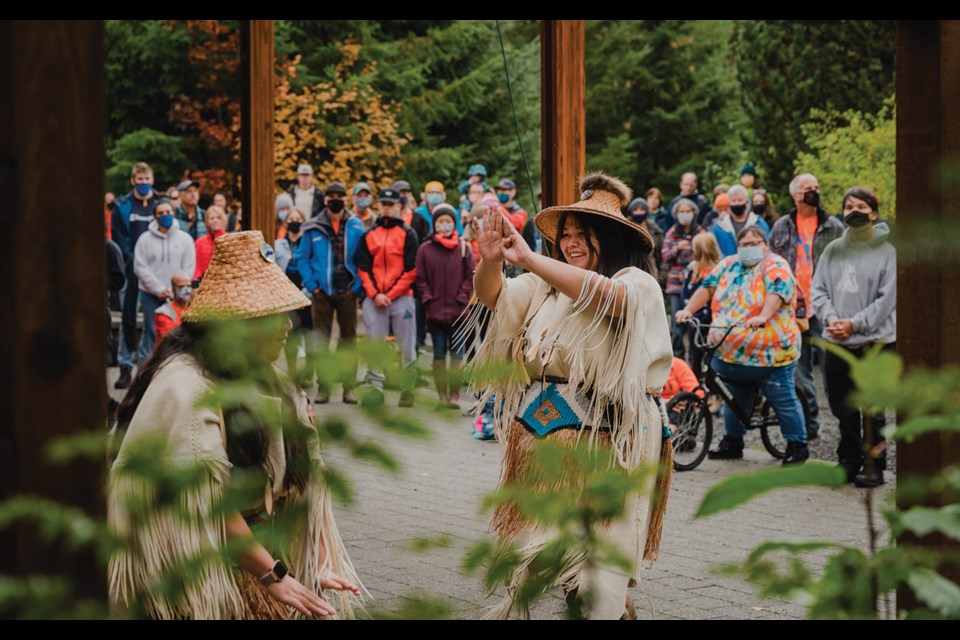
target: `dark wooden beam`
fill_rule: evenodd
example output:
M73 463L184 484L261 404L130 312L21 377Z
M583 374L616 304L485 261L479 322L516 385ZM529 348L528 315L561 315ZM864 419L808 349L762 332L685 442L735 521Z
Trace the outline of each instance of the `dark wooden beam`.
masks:
M583 174L585 169L585 28L583 20L543 20L541 26L542 190L544 207L573 203L579 199L578 180Z
M102 461L53 466L47 462L47 445L57 437L86 430L105 431L107 397L105 375L105 249L103 219L106 120L104 30L102 21L5 21L0 28L0 164L0 188L7 206L0 208L0 265L6 285L6 306L0 326L0 370L5 371L0 399L0 495L32 494L82 508L89 513L104 513ZM32 527L20 527L12 545L2 544L1 568L22 575L42 572L69 576L85 596L104 597L105 580L92 555L64 553L41 540Z
M241 148L243 169L242 182L242 198L245 229L261 229L266 240L272 244L276 231L274 203L275 191L274 168L274 26L272 20L244 20L241 27L241 67L244 83L241 110Z
M960 157L960 21L897 21L897 159L897 227L909 236L915 224L935 222L955 230L960 224L960 206L953 194L945 193L938 182L942 161ZM919 366L935 368L960 362L960 278L953 266L945 267L927 260L910 261L902 257L898 262L898 348L908 369ZM935 476L948 467L960 463L960 438L942 433L934 433L897 446L897 475L900 483L911 478ZM938 534L919 539L905 535L898 542L917 544L936 550L959 549L957 544ZM918 504L944 506L940 496L932 495L924 501L912 500L897 492L898 507L905 508ZM908 589L898 591L898 609L911 608L917 603ZM946 567L943 574L960 583L960 572Z

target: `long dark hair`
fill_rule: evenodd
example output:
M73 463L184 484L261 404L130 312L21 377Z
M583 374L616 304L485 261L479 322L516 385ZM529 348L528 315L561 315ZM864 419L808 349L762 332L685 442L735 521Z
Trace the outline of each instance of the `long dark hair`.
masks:
M316 434L299 422L293 401L284 390L284 385L271 366L252 366L247 371L225 370L206 346L206 339L212 327L199 323L183 323L168 333L142 365L117 410L117 428L120 439L124 436L146 391L162 367L173 357L180 354L188 354L195 359L205 376L216 383L244 378L254 382L265 394L281 397L283 437L286 463L285 486L305 490L310 472L309 441ZM236 468L261 467L266 462L267 448L267 434L265 425L258 423L253 413L241 405L224 410L227 457Z
M629 231L620 223L597 215L579 214L565 211L559 216L556 241L553 251L555 259L566 262L560 247L560 239L568 219L572 217L577 227L584 236L587 246L590 262L598 255L597 272L609 278L625 267L636 267L656 277L656 266L650 251L636 234ZM591 241L595 236L599 246L599 256Z

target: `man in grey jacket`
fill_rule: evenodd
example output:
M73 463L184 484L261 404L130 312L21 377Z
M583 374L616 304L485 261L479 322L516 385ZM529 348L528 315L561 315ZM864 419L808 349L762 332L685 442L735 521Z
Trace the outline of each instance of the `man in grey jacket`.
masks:
M842 237L828 245L822 255L812 283L812 302L815 314L824 322L823 338L844 348L859 359L868 348L878 343L884 349L894 349L896 338L896 251L889 241L889 227L878 219L878 203L875 195L866 188L854 187L843 197L843 215L847 228ZM827 351L825 362L826 387L831 410L840 422L841 439L838 449L839 463L846 471L848 479L861 488L882 485L886 443L881 432L885 422L882 412L865 421L861 411L848 405L848 398L855 388L849 373L849 365L841 358Z
M797 280L798 286L797 316L802 338L801 356L796 369L796 384L807 399L809 410L808 439L817 438L820 424L816 389L813 376L813 362L816 356L822 361L822 349L813 344L811 339L820 336L823 330L820 316L814 312L810 303L810 289L820 256L826 246L841 235L843 228L842 224L820 207L819 183L816 177L808 173L798 174L790 183L789 190L797 207L775 222L770 234L770 249L787 260Z

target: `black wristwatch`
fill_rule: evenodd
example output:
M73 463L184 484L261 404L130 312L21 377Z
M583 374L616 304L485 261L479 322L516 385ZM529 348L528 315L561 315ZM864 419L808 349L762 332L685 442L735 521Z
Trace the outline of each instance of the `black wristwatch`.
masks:
M280 581L288 574L288 570L282 561L277 560L271 570L258 579L265 588L275 583Z

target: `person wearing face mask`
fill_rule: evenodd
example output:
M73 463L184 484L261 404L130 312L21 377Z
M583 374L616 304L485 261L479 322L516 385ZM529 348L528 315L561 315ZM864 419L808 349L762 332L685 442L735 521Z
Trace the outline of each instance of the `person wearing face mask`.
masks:
M459 409L460 382L459 367L463 354L462 345L454 345L454 337L458 328L456 321L468 306L473 290L473 276L476 266L473 250L459 236L456 229L456 212L449 204L440 204L434 210L434 233L430 240L419 247L416 259L416 285L425 310L425 325L432 338L433 350L433 373L440 405ZM452 357L449 370L447 364L447 353Z
M755 213L749 210L749 196L746 188L738 184L729 188L726 194L729 203L730 215L717 217L714 221L711 230L716 238L722 254L725 257L737 254L737 244L736 237L743 228L754 225L758 226L763 230L765 235L770 235L770 229L766 222Z
M119 355L120 374L114 385L116 389L128 388L132 379L132 369L137 351L137 310L139 303L139 286L134 268L134 250L140 238L154 219L154 211L160 196L153 187L154 175L150 166L143 162L137 162L132 169L130 182L133 188L129 193L117 197L111 205L111 236L122 251L126 282L120 293L122 316L119 334Z
M354 206L352 212L363 224L365 229L368 231L373 228L378 216L372 209L373 199L372 195L373 191L369 184L363 182L357 182L352 189Z
M399 191L389 188L378 193L381 216L374 228L364 236L356 253L357 270L366 296L362 301L363 317L368 338L372 340L385 340L391 327L400 351L402 365L406 370L415 365L417 356L416 331L416 307L413 294L416 278L416 261L418 246L415 232L402 221ZM382 394L385 378L383 371L372 366L368 368L367 381L373 389ZM414 402L413 388L401 390L400 407L412 407Z
M517 204L515 199L517 191L516 183L510 179L503 179L496 185L496 191L498 199L505 214L514 226L522 233L525 224L527 220L527 212Z
M428 223L431 234L433 231L434 219L433 212L435 208L446 201L446 194L443 184L438 181L431 181L426 184L422 197L424 204L416 208L415 212L423 216Z
M310 164L300 164L297 170L297 182L287 190L295 206L311 218L318 216L324 208L324 192L313 184L314 173Z
M409 182L404 180L397 180L390 188L399 192L400 196L400 218L407 226L414 230L417 237L418 246L429 238L431 231L430 224L424 216L416 210L416 201L413 195L412 188ZM385 214L381 210L381 216Z
M187 232L181 230L176 221L172 207L166 200L161 200L156 206L154 212L155 219L138 241L134 253L134 267L139 286L143 323L139 354L141 363L149 356L153 349L156 338L154 313L160 306L174 297L171 282L176 273L194 274L196 264L195 242Z
M193 295L193 290L190 277L183 273L177 273L172 277L170 290L173 297L158 308L155 313L155 329L156 341L154 345L154 350L171 330L180 325L182 315L188 307Z
M814 312L810 300L812 279L815 275L819 259L828 244L839 237L843 230L842 224L820 207L819 184L816 177L807 172L796 176L789 184L789 189L797 208L777 220L770 235L771 250L786 259L797 279L798 291L797 317L802 333L801 357L797 369L797 386L808 400L809 414L808 435L813 438L817 437L820 425L816 386L814 382L814 361L823 362L823 349L812 342L824 332L820 319Z
M696 203L698 210L696 218L697 223L703 226L703 218L711 209L710 200L698 191L698 178L696 174L692 172L686 172L682 174L679 185L680 193L672 199L667 207L668 210L672 212L676 204L681 198L685 198Z
M676 315L677 323L684 323L709 302L714 326L710 329L709 344L718 344L730 326L736 326L713 355L712 368L725 380L730 380L729 388L740 405L748 407L757 386L761 388L778 419L781 431L787 443L784 465L804 462L809 456L804 419L794 380L797 360L800 356L801 338L795 315L796 281L786 261L769 250L766 232L757 224L742 228L737 237L738 252L722 260L702 282L687 304ZM717 448L707 453L711 459L742 459L744 427L734 413L726 406L724 417L724 435Z
M275 199L275 206L277 230L276 235L276 239L284 238L287 232L286 225L286 218L289 212L294 206L293 198L287 193L281 193Z
M205 213L207 233L195 241L196 261L196 268L192 278L197 286L208 268L214 250L216 238L226 234L227 216L224 210L214 204Z
M776 221L781 216L776 210L765 189L755 189L752 196L752 207L754 212L765 220L771 227L771 232Z
M730 215L730 207L729 198L725 190L717 194L714 199L713 208L704 217L702 226L708 231L712 232L712 228L717 219Z
M286 359L288 376L303 388L311 386L315 370L312 305L289 312L292 328L284 350ZM300 289L308 299L312 296L304 284L302 273L302 258L304 254L303 229L305 222L305 214L293 206L286 217L287 232L284 238L278 239L275 243L276 263L294 285ZM297 358L301 345L304 345L305 361L303 368L298 368Z
M665 284L669 268L668 264L662 260L662 252L664 240L664 231L651 218L652 214L648 203L646 199L638 197L632 200L627 208L627 217L650 234L654 248L653 254L658 263L658 280L663 288Z
M693 250L692 243L694 238L705 230L695 221L699 206L693 200L682 198L675 202L671 214L677 222L666 232L661 254L662 258L668 269L665 288L672 318L682 307L681 298L685 268L693 258ZM671 333L674 357L685 358L686 350L684 342L685 328L674 322Z
M204 209L199 206L199 189L200 183L194 180L184 180L177 186L181 200L181 205L175 211L175 216L181 229L189 234L195 240L207 233L204 220Z
M322 212L300 228L304 234L298 268L305 287L312 299L312 321L321 350L329 349L334 316L340 329L338 348L351 346L356 342L357 312L357 299L362 293L362 284L359 278L355 257L366 231L362 222L345 207L346 188L340 183L332 183L327 187L325 199L327 203ZM326 382L318 376L317 404L329 403L330 391ZM356 404L353 380L344 382L343 403ZM300 379L302 384L310 384L307 380Z
M842 347L857 359L876 344L885 350L895 350L896 339L896 250L889 240L890 228L878 218L879 203L875 194L865 187L852 187L842 198L842 211L846 228L840 239L831 242L823 251L812 284L811 300L815 315L823 320L823 338ZM846 361L827 350L824 365L828 400L831 410L838 419L841 437L837 452L840 466L846 471L848 481L859 487L875 487L884 483L883 471L886 467L886 444L882 431L886 421L881 411L870 418L858 407L851 407L849 400L855 389Z

